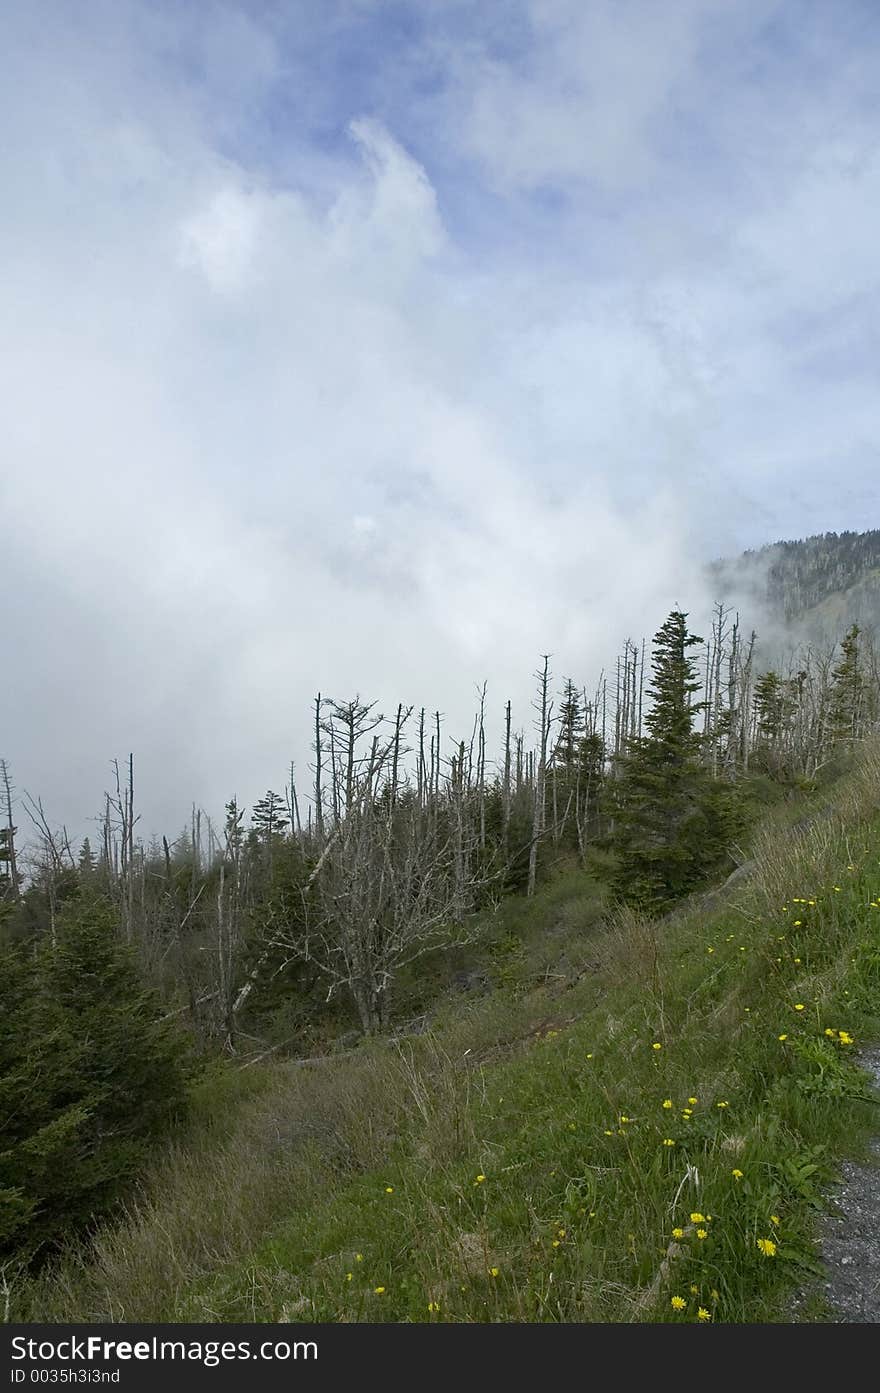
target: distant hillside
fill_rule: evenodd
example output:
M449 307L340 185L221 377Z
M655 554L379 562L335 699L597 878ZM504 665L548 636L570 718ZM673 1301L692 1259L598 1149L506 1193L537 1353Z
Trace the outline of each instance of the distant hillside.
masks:
M818 642L838 639L851 624L858 623L864 630L880 630L880 529L863 532L826 533L801 540L776 542L755 551L746 551L739 558L712 563L709 570L712 587L717 597L752 612L753 623L759 625L762 617L794 638Z

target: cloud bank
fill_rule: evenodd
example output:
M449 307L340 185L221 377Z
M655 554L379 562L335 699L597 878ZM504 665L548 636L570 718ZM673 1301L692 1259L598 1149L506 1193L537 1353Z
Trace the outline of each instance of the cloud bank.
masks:
M216 813L234 791L247 803L282 782L290 758L307 784L309 704L314 692L440 707L454 736L468 733L475 684L487 678L497 720L507 696L525 725L536 656L550 651L555 672L591 683L628 635L650 634L674 603L703 607L702 562L783 536L876 525L878 279L874 232L880 211L875 29L869 5L683 3L677 6L516 0L488 7L340 0L322 5L93 3L80 9L41 0L4 11L3 30L0 380L4 398L0 499L4 612L0 745L21 784L77 829L99 807L111 757L136 751L144 830L175 830L194 800Z

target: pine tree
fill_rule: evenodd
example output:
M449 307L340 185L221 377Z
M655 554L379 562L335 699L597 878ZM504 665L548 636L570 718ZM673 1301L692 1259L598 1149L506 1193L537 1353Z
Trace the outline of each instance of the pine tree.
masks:
M80 896L64 905L56 920L55 941L6 948L0 987L0 1196L4 1201L0 1233L0 1261L13 1254L31 1257L97 1217L135 1176L151 1143L184 1108L186 1042L165 1018L158 994L144 985L134 951L121 940L116 914L107 901Z
M726 823L725 792L711 777L700 759L701 738L694 728L694 718L704 705L693 700L700 687L696 662L688 651L703 641L687 631L687 615L675 609L655 636L652 661L651 706L645 722L648 734L632 744L615 789L614 848L619 857L614 886L621 897L650 909L660 909L689 891L717 861L725 839Z
M841 642L841 661L832 674L831 706L829 716L829 732L833 743L851 746L862 733L862 723L866 684L862 669L860 646L860 628L854 624Z

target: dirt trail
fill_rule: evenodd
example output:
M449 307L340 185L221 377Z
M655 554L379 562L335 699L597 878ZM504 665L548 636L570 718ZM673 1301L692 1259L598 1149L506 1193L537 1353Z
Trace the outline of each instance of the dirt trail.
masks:
M819 1226L819 1249L826 1272L820 1288L831 1313L830 1319L836 1323L880 1323L880 1134L872 1142L873 1162L846 1162L841 1168L841 1179L829 1196L832 1203L831 1212L823 1216ZM880 1090L880 1046L861 1052L859 1062L871 1075Z

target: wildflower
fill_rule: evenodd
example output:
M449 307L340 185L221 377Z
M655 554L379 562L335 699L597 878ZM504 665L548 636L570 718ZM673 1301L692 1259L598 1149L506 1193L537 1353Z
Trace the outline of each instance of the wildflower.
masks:
M767 1257L775 1257L777 1250L777 1245L772 1239L766 1238L760 1238L756 1240L757 1246L763 1255Z
M607 1136L613 1136L613 1132L609 1129L605 1129L604 1134Z
M385 1192L389 1194L394 1192L393 1191L393 1187L391 1186L386 1186L385 1188Z
M824 1033L825 1036L833 1039L837 1036L837 1032L833 1029L829 1027L830 1028L825 1028Z
M692 1212L690 1215L691 1222L697 1224L702 1224L706 1222L705 1216L699 1212Z
M586 1055L586 1059L589 1059L587 1060L594 1058L593 1053L589 1053Z
M734 1168L731 1173L734 1179L738 1181L743 1178L743 1173L739 1168Z
M705 1240L708 1236L708 1231L704 1228L698 1228L696 1231L696 1235L699 1240Z
M485 1182L486 1178L484 1174L480 1173L475 1177L474 1185L479 1185Z
M798 920L793 921L795 927L801 926L802 922L799 918Z
M677 1311L684 1310L687 1304L683 1297L676 1295L671 1298L671 1305L672 1309Z
M716 1301L720 1300L720 1294L718 1290L713 1288L710 1292L710 1295L713 1300Z
M363 1262L363 1254L359 1252L355 1254L355 1262L359 1263Z
M833 888L835 892L841 892L841 887L835 885Z
M778 1215L772 1214L768 1217L770 1217L770 1222L777 1228L780 1224L780 1219Z
M783 1033L778 1036L778 1041L785 1042L788 1038L788 1033Z
M430 1301L427 1307L428 1311L434 1313L439 1312L440 1306L438 1302Z
M663 1145L667 1147L672 1147L676 1144L674 1140L670 1138L663 1138Z
M848 1032L841 1030L838 1035L839 1042L844 1045L850 1045L854 1043L853 1037Z
M672 1237L677 1240L681 1240L684 1236L684 1231L681 1227L677 1227L672 1230Z
M500 1273L500 1267L494 1266L489 1269L489 1275L494 1278L498 1277Z
M662 1101L662 1107L667 1110L672 1108L673 1104L672 1100L667 1098Z
M353 1280L353 1273L350 1271L346 1273L346 1280L350 1282L351 1281Z
M695 1296L699 1295L699 1288L695 1285L692 1284L689 1288L690 1293Z
M699 1306L697 1314L699 1321L711 1321L711 1314L705 1307Z
M710 954L713 954L715 950L713 946L709 946L706 951Z
M552 1241L552 1245L555 1249L556 1248L560 1246L560 1242L557 1238Z
M803 1003L798 1003L794 1005L794 1009L799 1012L804 1011L805 1007Z
M716 1102L716 1106L721 1109L727 1108L729 1105L728 1101L724 1100Z
M682 1116L685 1118L689 1118L692 1114L692 1109L688 1108L683 1110Z
M384 1286L378 1286L374 1288L374 1293L378 1295L383 1294L386 1290Z
M698 1099L695 1097L688 1097L688 1103L692 1105L696 1105L698 1103Z
M662 1046L660 1042L655 1042L651 1045L653 1050L658 1051L662 1049Z
M628 1116L624 1115L620 1115L619 1120L620 1124L626 1124L631 1120Z
M793 959L793 963L797 965L800 965L802 960L798 957L797 957Z

